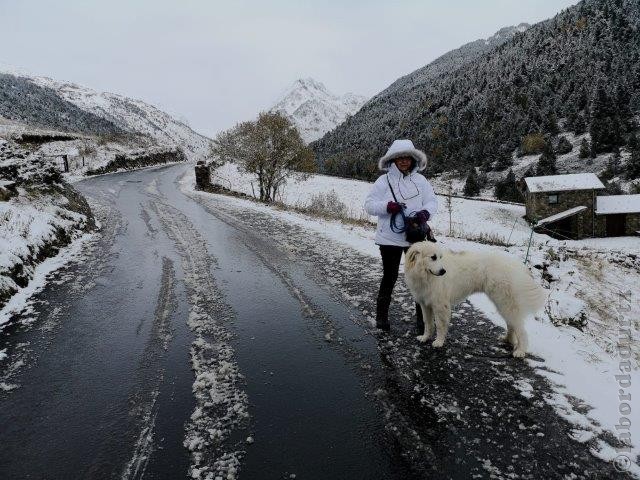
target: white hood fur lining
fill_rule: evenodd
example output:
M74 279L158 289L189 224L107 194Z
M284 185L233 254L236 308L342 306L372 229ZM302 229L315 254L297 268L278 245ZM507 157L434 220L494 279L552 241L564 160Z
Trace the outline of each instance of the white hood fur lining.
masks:
M412 157L415 161L415 165L412 172L425 170L427 163L427 158L425 153L415 148L410 140L396 140L392 145L384 156L379 159L378 164L379 169L386 172L389 168L393 160L403 157Z

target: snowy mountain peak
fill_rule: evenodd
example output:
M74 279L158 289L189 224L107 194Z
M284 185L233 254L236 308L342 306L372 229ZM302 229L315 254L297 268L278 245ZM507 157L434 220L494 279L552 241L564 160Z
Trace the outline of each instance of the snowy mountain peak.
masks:
M331 93L324 84L312 78L303 78L295 81L285 92L270 110L284 112L296 126L300 132L303 139L308 143L318 139L341 123L349 116L359 110L366 101L365 97L351 93L347 93L341 96Z
M322 92L329 93L328 92L324 84L309 77L303 79L299 79L295 81L290 89L294 89L301 88L309 90L317 90Z

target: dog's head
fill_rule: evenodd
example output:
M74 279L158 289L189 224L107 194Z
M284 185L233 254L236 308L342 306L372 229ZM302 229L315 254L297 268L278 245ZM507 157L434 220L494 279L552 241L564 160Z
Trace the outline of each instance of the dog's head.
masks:
M443 251L438 245L427 241L419 242L412 245L407 252L406 256L405 267L407 271L418 269L430 274L437 276L443 276L446 272L442 263Z

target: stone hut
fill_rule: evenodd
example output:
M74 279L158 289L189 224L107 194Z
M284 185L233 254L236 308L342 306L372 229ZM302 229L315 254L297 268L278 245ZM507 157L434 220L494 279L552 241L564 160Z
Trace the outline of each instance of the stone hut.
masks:
M561 238L579 239L596 236L596 200L598 192L606 188L594 173L590 173L530 177L524 178L524 192L526 208L526 218L533 223L538 225L540 231Z
M603 237L636 235L640 235L640 194L633 195L597 196L596 201L595 231L596 236Z

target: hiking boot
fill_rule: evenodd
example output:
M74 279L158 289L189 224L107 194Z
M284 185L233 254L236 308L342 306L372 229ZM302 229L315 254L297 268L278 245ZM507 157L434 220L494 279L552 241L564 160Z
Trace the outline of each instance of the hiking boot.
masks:
M422 313L420 305L416 302L416 334L419 336L424 334L424 331L425 327Z
M392 298L381 297L377 297L376 314L376 328L386 332L390 332L390 325L388 316L389 306Z

